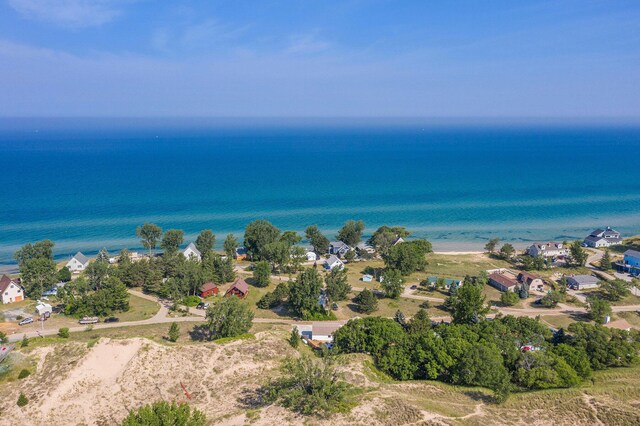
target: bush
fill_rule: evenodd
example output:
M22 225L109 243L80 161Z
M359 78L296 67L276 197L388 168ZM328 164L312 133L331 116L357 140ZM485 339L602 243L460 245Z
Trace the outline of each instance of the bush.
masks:
M426 300L421 303L420 303L419 307L423 309L427 309L431 308L431 304L429 300Z
M294 327L291 333L289 340L289 342L293 348L297 348L299 346L301 339L300 335L298 332L297 327Z
M21 348L22 346L23 348L28 346L29 342L28 338L26 337L26 333L23 337L21 344Z
M23 379L29 376L31 373L30 371L26 369L22 369L19 374L18 377L18 379Z
M58 336L62 338L69 338L70 335L68 327L62 327L64 328L60 328L58 332Z
M378 301L376 296L371 290L365 289L356 296L354 300L357 306L357 310L362 313L368 314L373 312L378 309Z
M507 291L502 293L500 299L502 304L506 305L507 306L512 306L516 304L520 299L520 297L515 292Z
M27 397L23 394L25 393L20 393L19 397L17 401L17 405L20 407L23 407L27 405L29 401Z
M206 423L206 418L204 414L196 409L192 410L190 406L184 403L178 404L174 402L170 403L163 401L159 401L150 405L146 405L140 408L136 411L130 411L128 416L124 420L122 424L124 426L170 425L173 426L204 426Z
M193 296L187 296L182 299L182 304L183 304L189 307L194 307L198 305L201 301L201 298L197 296L191 295Z
M168 337L169 341L173 342L177 341L180 335L180 329L179 325L175 322L172 322L169 329L168 333Z
M0 343L6 343L8 342L8 338L5 332L0 331Z

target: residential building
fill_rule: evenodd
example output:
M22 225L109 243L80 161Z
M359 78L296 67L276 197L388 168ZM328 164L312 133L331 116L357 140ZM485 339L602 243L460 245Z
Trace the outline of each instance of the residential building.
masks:
M329 271L334 269L337 268L342 269L344 268L344 264L337 256L333 255L332 254L324 263L324 268Z
M0 294L2 298L2 303L7 304L24 300L24 290L21 284L20 279L12 279L7 275L3 275L0 279Z
M598 281L600 280L596 277L591 275L575 275L567 277L567 284L571 289L578 290L591 289L599 287Z
M306 255L307 261L317 261L317 254L313 251L307 251L305 255Z
M518 275L517 279L518 283L523 285L526 284L528 288L537 290L542 291L544 287L544 282L539 275L530 273L525 271L521 271Z
M73 273L78 273L84 271L89 264L89 258L80 252L77 252L72 258L65 266Z
M249 290L249 286L243 279L239 278L235 282L227 291L225 294L226 297L234 295L242 299L247 296Z
M584 244L590 247L598 248L603 247L608 247L616 244L620 244L623 240L620 233L614 230L610 226L605 229L599 229L595 230L588 236L584 240Z
M343 257L347 252L351 250L350 246L341 241L332 241L334 242L330 242L329 249L329 254L338 256L339 257Z
M51 315L52 311L52 307L50 304L39 301L38 302L35 308L38 315L41 316L49 317Z
M207 282L202 285L200 289L200 297L205 298L209 297L218 293L219 289L215 284L211 282Z
M615 265L620 272L626 272L634 276L640 276L640 251L630 249L624 252L624 257L622 262L616 262Z
M323 323L303 324L299 324L294 326L302 338L308 341L316 341L324 343L329 343L333 342L333 337L335 333L342 325L342 323L332 322L321 322Z
M501 291L515 291L518 283L515 277L511 274L507 272L495 272L488 276L489 282L488 280L489 285L494 287Z
M562 243L554 242L548 242L544 243L536 243L532 245L527 248L527 253L531 256L554 257L565 256L569 256L569 248Z
M365 242L361 242L356 245L356 250L360 253L367 252L365 253L374 254L375 252L375 248L371 245Z
M182 252L185 258L188 259L194 259L200 262L202 258L201 253L196 247L194 243L192 241Z

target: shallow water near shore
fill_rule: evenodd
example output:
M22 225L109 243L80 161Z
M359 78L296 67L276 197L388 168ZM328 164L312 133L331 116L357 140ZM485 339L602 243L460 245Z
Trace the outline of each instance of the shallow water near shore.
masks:
M90 255L103 247L112 250L139 247L134 228L147 220L163 227L184 229L190 241L203 228L213 229L220 245L226 233L242 234L244 225L255 218L266 218L282 229L301 231L309 224L317 224L331 239L345 219L364 219L369 233L382 224L407 226L416 236L429 238L438 250L472 250L481 248L488 237L498 237L522 245L535 240L583 238L593 228L610 225L627 235L640 234L640 127L627 126L475 125L423 125L419 123L379 125L320 124L286 125L277 123L212 125L108 120L43 122L24 120L20 122L0 121L0 157L4 166L0 178L0 267L12 264L12 253L23 244L46 238L56 241L57 258L64 258L80 250Z

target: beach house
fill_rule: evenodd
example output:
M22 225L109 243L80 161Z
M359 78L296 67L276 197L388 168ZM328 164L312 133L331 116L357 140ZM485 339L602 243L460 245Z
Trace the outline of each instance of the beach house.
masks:
M503 292L510 291L514 292L518 284L516 277L508 271L498 271L491 273L488 277L488 283L492 286Z
M329 249L329 254L338 256L339 257L343 257L347 252L351 250L350 246L341 241L332 241L334 242L330 242Z
M517 279L518 283L522 285L527 285L527 288L533 289L535 290L542 291L544 287L544 283L541 276L524 271L523 271L518 274Z
M218 293L219 289L215 284L211 282L207 282L202 285L200 289L200 297L204 299L205 298L209 297Z
M336 268L340 269L340 270L344 268L344 264L337 256L333 255L326 260L325 259L324 265L323 265L326 270L330 271Z
M235 282L227 291L224 295L228 297L234 295L242 299L247 296L249 290L249 286L243 279L239 278Z
M3 275L0 279L0 292L2 299L2 304L7 304L24 300L24 290L21 284L20 279L12 279L7 275Z
M299 324L294 326L295 328L302 338L308 341L315 341L323 343L329 343L333 342L333 334L344 324L336 322L317 322L312 324Z
M623 261L615 264L617 268L620 272L626 272L632 275L636 276L640 276L640 251L630 249L625 251L623 255Z
M567 277L567 284L571 289L578 290L590 289L597 288L599 279L597 277L590 275L575 275Z
M78 273L84 271L89 264L89 258L80 252L77 252L65 266L73 273Z
M183 251L182 253L186 259L194 259L198 261L201 261L201 252L198 250L193 242L191 242Z
M569 249L563 243L553 242L547 242L545 243L535 243L528 247L526 251L530 256L552 257L567 256L569 255Z
M595 230L588 236L584 240L585 245L593 248L608 247L613 245L620 244L623 240L620 233L614 230L610 226L605 229L599 229Z

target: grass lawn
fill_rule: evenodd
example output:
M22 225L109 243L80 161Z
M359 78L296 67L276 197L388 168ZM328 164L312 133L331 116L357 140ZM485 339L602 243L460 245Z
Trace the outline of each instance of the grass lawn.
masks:
M152 317L159 311L160 307L159 303L139 297L134 295L130 295L129 304L130 307L129 311L113 314L123 322L144 320Z
M586 314L581 315L577 315L573 316L565 315L541 315L541 320L546 323L557 329L562 328L567 328L571 323L578 322L590 322Z

